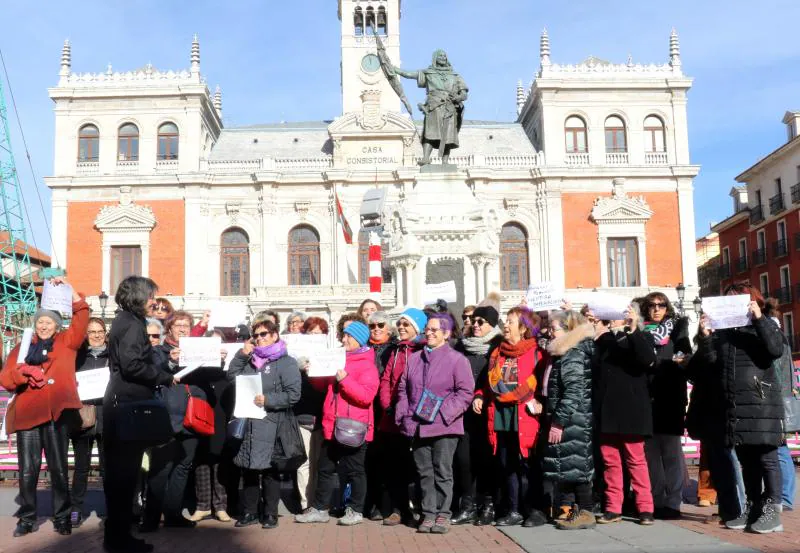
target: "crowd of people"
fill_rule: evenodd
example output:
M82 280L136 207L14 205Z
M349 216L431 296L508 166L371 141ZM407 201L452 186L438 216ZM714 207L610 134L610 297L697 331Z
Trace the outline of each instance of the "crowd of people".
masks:
M336 322L335 335L346 351L344 367L331 377L309 376L309 359L289 356L284 334L329 334L329 321L294 311L282 327L277 311L258 312L248 327L208 329L208 312L198 321L157 294L157 285L148 278L133 276L122 281L115 297L119 311L109 329L101 318L93 318L82 295L73 293L73 317L66 330L58 313L39 309L34 318L34 336L23 360L18 347L10 352L0 373L0 385L15 394L6 414L6 431L16 433L20 470L20 505L15 537L36 531L36 493L43 449L53 492L55 531L65 536L82 523L92 448L97 443L105 492L104 547L111 552L148 552L154 547L131 533L156 533L160 526L191 529L204 519L268 529L278 527L278 504L289 481L299 510L293 523L324 523L336 516L339 525L352 526L369 519L387 526L410 525L422 533L442 534L461 524L535 527L551 523L566 531L619 522L625 513L644 525L679 517L687 471L680 441L686 430L702 445L698 498L701 504L719 503L719 524L760 533L782 531L781 510L793 508L794 470L785 441L784 397L796 393L788 344L779 327L776 306L749 285L732 285L725 294L749 294L749 326L714 331L703 314L693 341L689 323L659 291L633 300L622 320L598 320L589 307L533 313L524 302L502 314L496 294L464 309L459 322L444 302L390 316L372 299ZM222 350L219 367L204 367L179 378L180 338L209 335L243 345L230 360ZM260 377L262 392L253 399L264 418L236 418L234 411L237 376ZM80 402L75 373L108 366L111 378L103 399ZM71 489L66 457L70 440L76 457Z

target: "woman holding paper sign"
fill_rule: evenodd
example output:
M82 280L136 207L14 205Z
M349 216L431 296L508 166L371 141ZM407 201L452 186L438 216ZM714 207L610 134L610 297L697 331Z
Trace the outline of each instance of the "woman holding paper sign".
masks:
M67 456L70 427L81 405L76 386L75 367L77 352L84 342L89 316L89 308L82 296L72 290L72 319L69 329L61 331L62 322L61 315L54 311L39 309L34 316L34 332L25 358L19 359L20 343L10 352L0 373L0 386L15 394L14 401L9 403L6 415L6 430L8 434L16 433L18 452L20 506L16 514L19 520L14 533L15 537L26 535L36 530L37 506L36 493L43 449L45 454L53 492L54 528L61 535L71 534ZM51 280L53 285L69 287L62 276Z
M288 355L286 344L280 338L278 325L268 320L255 323L252 329L253 340L247 342L232 360L228 373L228 379L234 382L239 375L261 375L262 393L254 398L255 405L265 410L263 419L248 418L240 447L233 460L234 464L243 469L243 480L244 514L236 523L236 527L245 527L262 522L262 528L269 529L278 527L278 505L280 497L280 473L273 461L277 445L278 428L283 422L295 421L291 407L301 399L301 378L296 360ZM260 522L258 512L259 497L264 501L264 518ZM285 421L286 417L292 417L289 421Z
M744 284L733 284L726 289L725 295L749 294L751 300L748 309L751 325L712 331L707 314L701 317L696 364L692 362L692 371L714 375L694 382L705 387L705 402L696 406L693 402L689 417L701 421L700 437L712 450L712 479L719 484L720 506L722 512L724 498L731 497L735 481L730 470L714 458L724 457L724 450L735 447L736 455L741 463L747 502L743 513L736 518L736 507L732 500L726 500L726 512L721 514L729 529L746 529L760 534L783 531L780 510L782 485L777 450L784 440L783 407L780 382L774 363L783 354L783 336L779 328L761 312L765 302L759 291Z

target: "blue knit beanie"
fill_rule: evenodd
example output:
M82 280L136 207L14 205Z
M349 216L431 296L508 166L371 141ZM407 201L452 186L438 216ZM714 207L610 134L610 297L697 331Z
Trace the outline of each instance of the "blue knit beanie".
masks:
M359 321L353 321L342 331L346 334L350 335L358 342L361 347L366 346L369 340L370 334L368 327L363 323Z
M418 335L423 331L427 323L427 316L422 310L415 308L406 308L399 317L406 319L415 329Z

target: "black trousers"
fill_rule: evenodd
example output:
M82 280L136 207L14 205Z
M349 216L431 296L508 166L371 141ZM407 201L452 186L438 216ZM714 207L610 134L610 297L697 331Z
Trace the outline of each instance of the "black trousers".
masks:
M778 458L777 447L762 445L741 445L736 447L736 453L742 468L742 473L747 500L757 502L762 499L770 499L776 505L781 503L782 486L780 466Z
M318 478L313 505L316 509L324 510L328 509L330 499L339 477L337 469L341 469L345 478L340 483L339 488L342 493L347 483L351 483L351 494L346 506L359 513L363 513L366 492L367 480L365 471L366 443L358 448L352 448L341 445L334 441L325 440L322 445L318 468Z
M175 519L181 516L184 495L191 468L198 442L198 437L182 436L163 446L151 449L146 505L144 519L148 524L158 524L163 512L165 519Z
M124 544L131 535L131 527L133 520L133 511L132 506L140 478L141 465L145 448L141 443L122 441L117 439L113 431L113 417L106 417L104 421L109 421L102 445L104 452L104 460L106 464L104 474L104 490L106 505L106 518L104 528L105 542L112 544Z
M37 512L37 500L36 493L41 467L42 449L45 453L52 491L54 522L65 522L69 520L71 506L68 476L68 451L70 418L65 411L58 421L52 421L27 430L16 431L20 476L19 480L20 506L16 514L20 520L35 524Z
M721 445L703 441L701 446L707 457L712 480L717 493L717 498L720 518L724 521L735 519L740 515L741 511L739 497L737 489L736 468L732 450ZM759 484L759 496L760 494L760 482Z
M459 441L455 453L453 465L455 475L456 493L454 497L464 504L471 505L477 501L481 503L492 502L496 492L495 475L495 464L493 459L491 446L488 441L485 419L469 410L464 415L464 435L459 437Z
M591 482L583 482L581 483L557 483L557 490L562 500L569 498L574 498L574 503L577 503L580 509L592 512L594 507L593 492L593 487ZM559 513L556 510L556 515Z
M386 432L378 432L375 436L380 436L382 457L381 466L381 475L383 494L381 505L382 515L387 516L394 512L409 516L409 487L415 479L414 462L411 452L410 439L398 433Z
M243 491L244 509L245 515L258 515L258 507L259 499L262 499L264 503L264 515L271 515L277 517L281 491L281 485L278 472L274 469L260 470L256 470L242 469L243 483Z
M83 507L88 484L88 478L91 466L91 458L93 445L96 442L98 446L99 456L99 468L102 479L104 468L104 459L101 435L96 434L77 435L71 438L74 454L74 470L71 495L72 503L72 511L83 513Z
M529 478L530 468L528 459L522 457L520 450L519 437L516 431L507 432L497 431L497 450L496 454L501 476L505 485L506 498L510 510L516 512L527 512L531 505L529 493ZM522 502L522 509L519 508Z

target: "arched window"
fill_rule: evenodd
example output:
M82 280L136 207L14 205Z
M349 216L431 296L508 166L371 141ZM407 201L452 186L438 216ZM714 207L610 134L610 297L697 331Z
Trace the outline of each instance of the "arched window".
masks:
M527 236L525 230L519 225L515 223L507 223L502 228L500 236L501 282L501 289L506 290L526 290L528 286L528 278L529 270Z
M370 6L366 8L365 15L365 34L370 36L375 34L376 19L375 18L375 12L374 7Z
M249 295L249 237L241 228L231 228L222 233L220 255L221 277L220 296L240 296Z
M99 153L99 132L97 127L92 124L87 124L80 128L78 137L79 143L78 162L97 162Z
M119 128L118 135L118 161L138 161L139 141L139 131L137 126L132 123L126 123Z
M644 122L645 144L645 152L665 152L665 131L662 119L654 115L649 115Z
M605 144L607 153L623 153L627 152L626 135L626 131L624 122L619 116L609 116L605 122Z
M293 228L289 233L288 248L288 283L293 286L318 285L320 281L320 249L319 236L315 229L306 225L301 225Z
M355 8L354 13L354 34L357 36L362 36L364 33L364 16L362 8L360 6Z
M169 122L161 125L158 129L158 143L157 160L178 160L179 133L177 126L173 123Z
M386 10L385 6L381 6L378 8L377 21L377 31L379 35L384 36L388 35L388 28Z
M586 153L588 150L586 125L583 119L577 116L570 116L566 121L565 126L566 148L566 153Z

